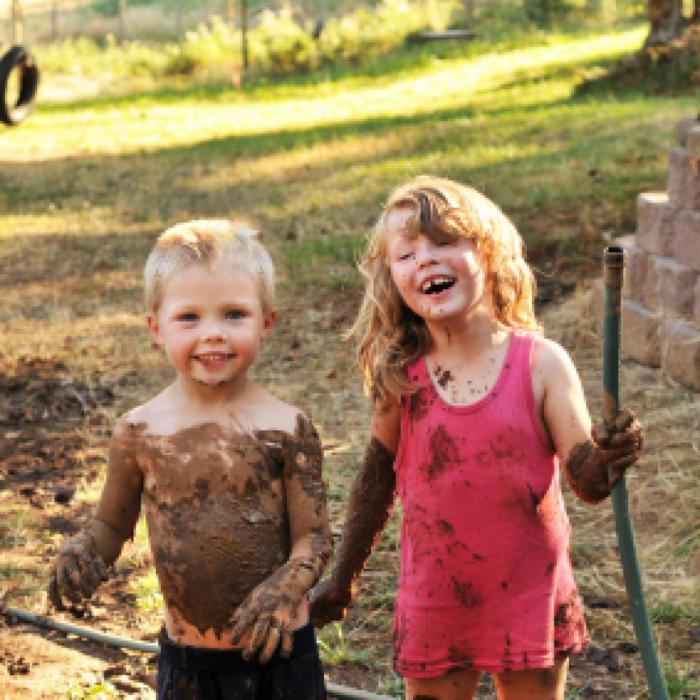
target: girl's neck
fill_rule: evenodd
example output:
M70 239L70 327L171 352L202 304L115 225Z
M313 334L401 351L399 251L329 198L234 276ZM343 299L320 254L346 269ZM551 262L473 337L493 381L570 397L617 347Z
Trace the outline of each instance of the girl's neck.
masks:
M463 357L478 355L503 342L508 336L508 329L499 322L491 313L485 311L472 314L469 318L458 321L436 323L428 322L427 325L433 341L433 346L427 355L434 356L449 356L453 354Z

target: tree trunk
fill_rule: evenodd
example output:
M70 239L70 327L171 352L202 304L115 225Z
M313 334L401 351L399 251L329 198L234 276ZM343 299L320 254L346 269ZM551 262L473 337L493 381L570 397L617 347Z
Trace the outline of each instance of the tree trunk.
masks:
M666 45L680 35L685 25L682 13L682 0L648 0L648 13L650 24L650 31L644 43L644 47Z
M696 23L700 23L700 0L695 0L693 14L691 18L691 22Z

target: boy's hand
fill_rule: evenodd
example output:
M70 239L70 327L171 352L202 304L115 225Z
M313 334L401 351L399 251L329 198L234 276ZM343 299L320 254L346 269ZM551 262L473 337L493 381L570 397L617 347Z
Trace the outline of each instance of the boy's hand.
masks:
M258 661L262 664L267 663L279 647L281 657L288 657L292 650L293 636L291 621L295 618L302 598L308 586L300 569L305 570L305 560L289 562L255 588L237 609L232 618L231 644L238 644L246 632L250 631L249 639L242 652L244 659L249 660L259 651Z
M626 409L620 412L612 424L595 424L592 430L592 440L579 444L572 449L565 466L566 473L570 484L575 493L584 500L595 503L607 497L628 468L639 459L644 440L644 430L630 410Z
M311 591L310 600L310 614L313 624L317 627L322 627L330 622L339 621L345 618L348 608L352 601L352 589L338 586L331 575L321 580L317 586Z
M74 606L89 599L100 584L108 579L108 572L103 560L96 548L94 540L88 532L82 531L63 544L59 551L51 575L48 590L49 601L58 610L65 610L64 597L68 599Z

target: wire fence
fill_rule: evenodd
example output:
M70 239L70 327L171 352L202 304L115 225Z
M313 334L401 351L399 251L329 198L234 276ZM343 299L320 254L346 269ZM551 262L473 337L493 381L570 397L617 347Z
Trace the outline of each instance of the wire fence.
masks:
M102 40L109 36L119 40L171 40L180 38L187 32L217 17L238 27L245 8L252 25L263 9L278 9L284 0L273 0L267 3L263 0L0 0L0 47L16 43L40 44L59 41L69 38L86 37ZM451 2L458 7L456 22L466 28L476 28L497 18L500 23L521 23L525 20L544 26L572 14L588 23L605 25L624 19L645 17L647 10L644 0L426 0L427 5ZM322 21L331 15L338 15L360 4L376 5L376 0L297 0L294 4L294 12L308 21Z

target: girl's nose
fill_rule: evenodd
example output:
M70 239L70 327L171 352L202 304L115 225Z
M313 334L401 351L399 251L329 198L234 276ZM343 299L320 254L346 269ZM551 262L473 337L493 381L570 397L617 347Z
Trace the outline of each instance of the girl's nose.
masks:
M416 250L416 262L419 267L424 267L437 262L436 251L436 246L428 237L421 237Z

